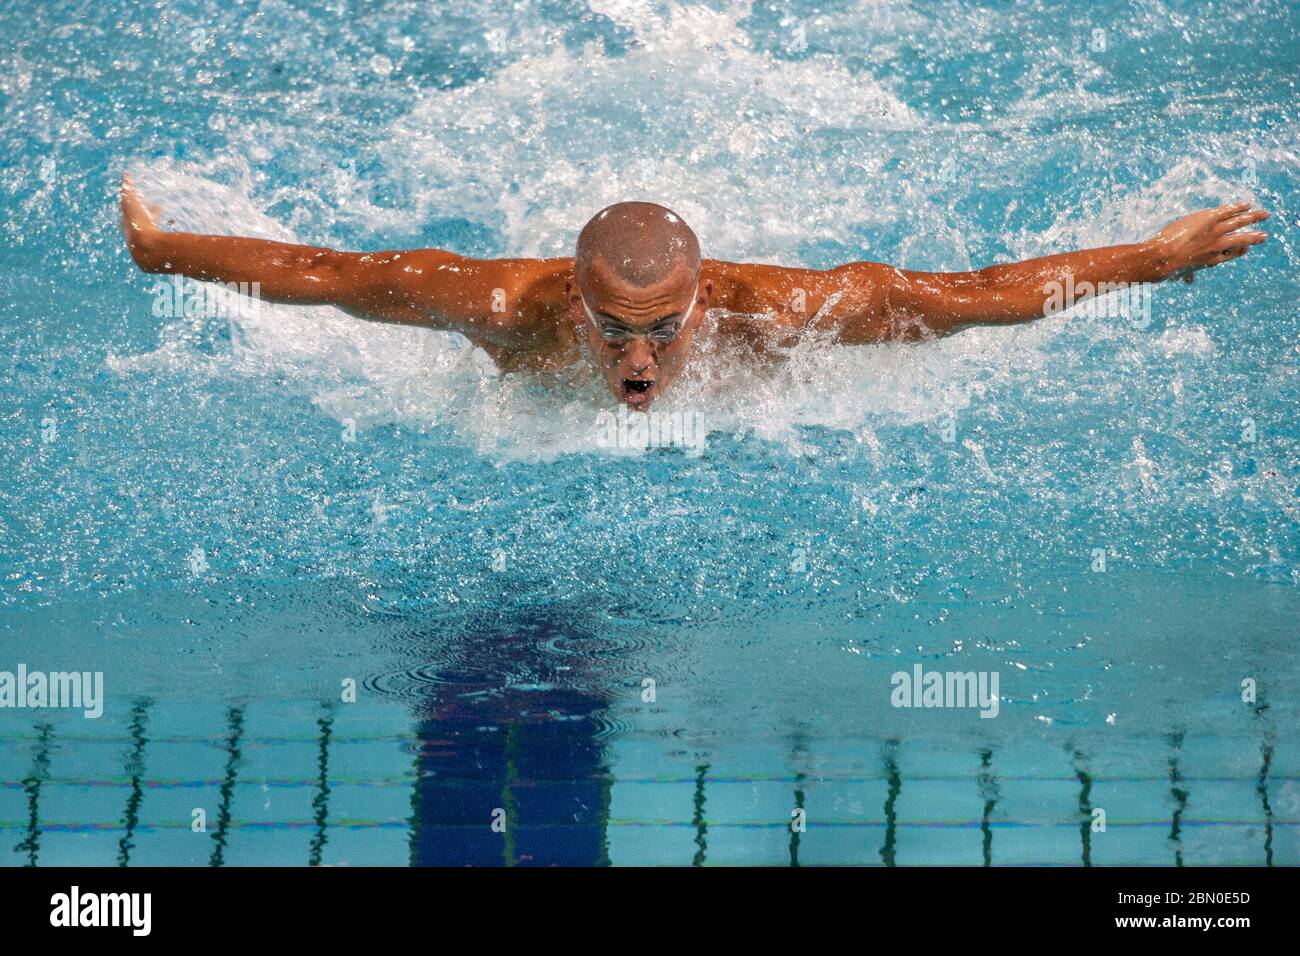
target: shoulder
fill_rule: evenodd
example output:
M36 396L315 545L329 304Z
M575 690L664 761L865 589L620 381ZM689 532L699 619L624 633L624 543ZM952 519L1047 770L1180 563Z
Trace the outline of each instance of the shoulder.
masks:
M784 303L789 303L802 297L821 301L838 292L857 296L884 289L888 282L893 269L874 262L855 262L826 270L759 263L740 263L707 259L702 266L702 277L713 282L715 304L719 307L743 312L779 310Z
M462 314L462 330L473 339L490 342L502 348L532 350L548 347L562 325L566 307L566 285L573 277L573 260L569 258L546 259L510 258L482 260L462 258L444 268L460 270L455 284Z

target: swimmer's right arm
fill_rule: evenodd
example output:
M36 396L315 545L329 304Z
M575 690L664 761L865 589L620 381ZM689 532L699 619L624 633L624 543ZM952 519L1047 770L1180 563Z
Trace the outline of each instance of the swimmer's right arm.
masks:
M121 196L122 227L132 259L146 272L177 274L201 281L256 284L259 298L272 303L335 306L352 315L368 320L455 330L481 340L511 345L523 332L522 310L507 307L519 282L539 260L475 260L437 249L358 253L244 237L209 235L164 231L127 176L123 177Z

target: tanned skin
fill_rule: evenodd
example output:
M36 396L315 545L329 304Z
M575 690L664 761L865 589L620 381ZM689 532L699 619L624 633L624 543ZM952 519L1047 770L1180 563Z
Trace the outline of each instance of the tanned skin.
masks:
M1269 216L1243 201L1179 218L1146 242L1058 254L969 272L943 273L908 271L873 262L856 262L825 270L697 259L697 268L685 254L648 285L627 280L618 249L600 249L575 272L575 259L472 259L439 249L358 253L256 239L165 231L126 175L121 188L122 226L131 255L142 270L226 283L259 282L262 299L275 303L333 306L361 319L459 332L487 352L502 371L549 371L592 358L614 397L634 408L646 409L685 367L708 310L717 310L715 334L745 341L759 355L796 340L812 323L845 345L917 340L953 334L969 327L1023 323L1049 314L1049 288L1072 275L1075 288L1104 283L1157 283L1176 276L1190 282L1195 271L1236 259L1267 238L1249 227ZM589 308L597 321L645 332L670 319L682 323L681 333L668 345L643 336L611 345L585 313ZM664 208L642 203L608 207L632 216Z

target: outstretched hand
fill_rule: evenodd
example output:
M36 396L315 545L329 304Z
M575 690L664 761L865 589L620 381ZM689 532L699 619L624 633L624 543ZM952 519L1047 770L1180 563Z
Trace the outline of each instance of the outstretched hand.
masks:
M1164 228L1149 243L1167 276L1178 276L1190 284L1195 271L1220 264L1244 255L1251 246L1264 242L1267 235L1262 231L1244 229L1269 217L1269 213L1261 209L1254 209L1249 202L1242 201L1212 209L1202 210L1179 219Z
M147 245L149 241L162 232L157 223L159 211L157 207L148 205L137 190L129 174L124 173L121 182L120 198L122 230L133 256Z

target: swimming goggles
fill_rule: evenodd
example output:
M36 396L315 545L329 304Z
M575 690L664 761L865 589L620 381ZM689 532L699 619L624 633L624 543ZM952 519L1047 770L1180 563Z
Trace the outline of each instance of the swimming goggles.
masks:
M698 281L692 293L688 308L677 321L662 322L646 332L639 332L622 325L609 322L602 323L595 317L579 289L579 295L586 317L607 344L616 345L624 345L637 338L645 338L649 344L664 346L670 345L680 334L695 308L698 291Z

